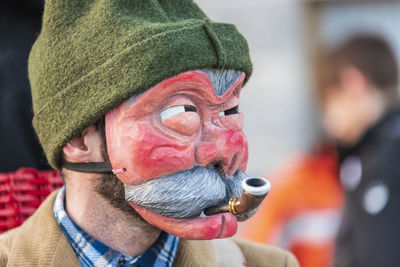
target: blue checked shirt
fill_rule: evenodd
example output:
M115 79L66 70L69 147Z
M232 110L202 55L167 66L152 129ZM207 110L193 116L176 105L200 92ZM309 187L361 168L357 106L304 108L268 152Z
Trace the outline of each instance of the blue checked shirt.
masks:
M64 204L65 186L58 192L54 206L54 214L57 221L65 235L69 241L80 263L83 267L90 266L119 266L123 267L130 266L148 267L146 266L167 267L172 266L178 247L178 238L163 232L161 234L157 241L142 255L137 257L132 257L110 248L106 245L92 237L84 231L71 220L64 209Z

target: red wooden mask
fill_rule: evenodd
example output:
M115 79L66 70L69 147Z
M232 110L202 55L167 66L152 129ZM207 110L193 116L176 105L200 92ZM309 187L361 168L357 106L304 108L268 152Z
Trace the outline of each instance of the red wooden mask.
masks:
M245 74L241 73L222 93L218 93L209 75L202 71L188 71L163 81L138 96L124 102L106 114L105 121L108 155L113 169L124 170L116 176L126 185L136 185L152 179L189 169L195 166L218 166L222 175L231 176L238 170L245 171L248 157L248 149L246 137L242 131L243 123L243 115L238 111L240 93ZM165 217L133 204L136 211L148 222L165 231L174 235L190 239L208 239L231 236L236 233L237 225L235 216L227 213L215 215L205 218L176 219Z

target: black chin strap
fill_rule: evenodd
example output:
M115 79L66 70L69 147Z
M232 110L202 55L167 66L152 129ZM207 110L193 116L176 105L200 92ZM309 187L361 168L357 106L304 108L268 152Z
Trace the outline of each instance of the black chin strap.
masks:
M110 162L106 161L107 162L88 162L80 163L82 162L76 163L70 162L63 160L62 166L67 169L74 171L80 172L91 173L114 173Z

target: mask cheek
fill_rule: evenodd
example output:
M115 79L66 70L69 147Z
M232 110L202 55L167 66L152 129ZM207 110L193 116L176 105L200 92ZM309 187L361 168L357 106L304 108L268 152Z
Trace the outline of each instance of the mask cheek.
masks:
M157 131L149 120L144 120L127 123L126 125L120 124L121 127L116 131L112 129L107 131L108 153L110 161L114 170L124 169L127 171L115 174L126 185L138 184L146 181L150 179L156 178L193 167L194 161L194 147L192 143L181 143L164 138L161 133Z
M138 179L133 180L136 185L138 181L143 182L155 178L192 168L194 164L194 149L192 145L186 145L183 147L178 147L172 144L159 145L161 144L156 141L150 149L146 149L144 148L137 150L139 157L135 157L132 163L135 175Z
M244 136L244 142L242 154L242 160L239 166L239 168L241 171L246 172L248 159L248 145L247 140Z
M137 125L129 127L123 127L117 128L107 127L106 123L107 150L108 156L112 166L113 171L120 180L125 184L131 184L135 182L135 170L133 166L135 159L134 155L138 152L136 151L137 145L136 139ZM124 126L120 124L119 126Z

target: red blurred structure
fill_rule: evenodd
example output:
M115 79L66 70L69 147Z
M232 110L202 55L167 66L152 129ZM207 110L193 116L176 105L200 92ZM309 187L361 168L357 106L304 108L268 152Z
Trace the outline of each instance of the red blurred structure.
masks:
M61 177L58 171L40 171L30 168L22 168L14 172L0 174L0 233L4 232L20 225L37 209L45 198L54 190L61 187L63 184Z

